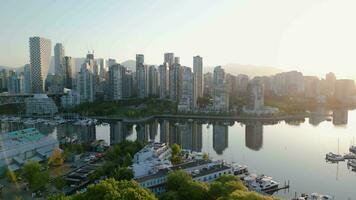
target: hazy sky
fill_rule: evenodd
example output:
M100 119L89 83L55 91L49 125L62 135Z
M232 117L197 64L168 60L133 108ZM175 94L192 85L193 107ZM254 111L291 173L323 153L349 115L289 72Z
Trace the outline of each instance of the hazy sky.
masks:
M122 61L135 58L136 52L145 54L146 63L153 64L162 64L164 52L172 52L181 57L182 64L192 66L192 56L199 54L204 57L204 64L208 66L223 65L229 63L236 63L275 66L284 70L294 69L308 73L322 75L332 70L340 77L356 77L356 0L350 0L99 0L1 0L0 13L0 65L19 66L29 62L28 41L29 36L41 36L51 39L53 47L56 42L62 42L66 50L66 54L75 57L84 57L88 50L94 49L96 56L106 58L111 57Z

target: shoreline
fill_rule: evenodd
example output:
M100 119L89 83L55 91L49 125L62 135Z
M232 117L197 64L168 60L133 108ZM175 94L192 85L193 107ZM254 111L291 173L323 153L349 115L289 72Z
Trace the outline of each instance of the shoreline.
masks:
M112 116L89 116L87 117L94 118L100 120L115 120L122 121L128 123L140 123L155 119L188 119L209 120L224 120L245 121L250 121L254 120L263 121L274 121L293 120L304 119L310 117L310 114L287 115L279 116L270 116L272 117L264 116L259 117L257 116L221 116L205 115L207 116L201 115L184 115L180 114L174 115L166 114L163 114L159 115L153 115L145 117L139 118L118 117Z

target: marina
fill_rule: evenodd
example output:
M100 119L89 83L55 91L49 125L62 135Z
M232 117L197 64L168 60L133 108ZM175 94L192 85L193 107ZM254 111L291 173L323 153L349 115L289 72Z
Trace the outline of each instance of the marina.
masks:
M308 118L304 120L283 121L268 123L258 121L242 122L217 120L179 119L155 119L140 123L136 123L113 120L96 120L89 118L76 119L46 118L20 118L8 116L1 116L1 133L33 127L42 133L53 135L60 143L90 143L96 140L106 141L107 145L118 143L124 140L154 141L180 144L183 149L202 153L207 153L213 160L223 160L227 163L240 165L236 173L243 177L248 165L248 172L257 176L265 175L273 178L278 184L279 189L286 185L290 186L279 191L271 190L260 191L267 193L273 192L275 196L288 199L297 197L304 193L309 194L316 193L329 195L337 199L348 199L356 196L356 192L353 187L356 179L356 173L354 169L354 162L348 161L355 156L350 150L356 133L352 130L356 129L356 111L348 111L348 122L338 118L337 123L315 115L315 118ZM342 156L346 160L333 163L325 161L326 155L329 151ZM256 182L255 189L261 189L261 185ZM329 188L334 188L331 192Z

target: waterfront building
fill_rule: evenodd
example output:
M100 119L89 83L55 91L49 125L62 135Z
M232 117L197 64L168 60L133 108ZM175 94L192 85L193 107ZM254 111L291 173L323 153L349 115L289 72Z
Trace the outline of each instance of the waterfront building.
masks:
M250 110L259 110L263 108L264 106L264 87L262 81L258 79L254 79L248 84L247 91L247 104L246 108Z
M193 74L190 67L182 67L182 71L183 71L182 75L181 88L181 92L178 105L178 111L184 112L188 112L191 111L194 105L193 99L194 101L194 95L193 97L194 92L193 87L194 87Z
M77 83L76 84L77 92L80 94L81 98L81 102L94 102L95 100L95 88L94 83L95 85L94 79L94 75L92 71L88 62L85 62L82 66L80 70L81 71L77 73L76 81Z
M148 96L148 89L147 81L148 72L147 67L148 66L144 65L144 55L140 54L137 54L136 57L136 70L137 88L137 93L138 98L144 98Z
M32 92L35 93L44 93L45 91L45 80L47 76L50 63L51 55L51 41L47 39L39 37L30 37L29 41L30 53L31 74L32 86Z
M61 98L61 106L64 108L71 108L76 106L80 104L80 94L78 92L69 89L68 91L65 91L65 93Z
M335 91L334 96L335 94L335 99L339 101L341 103L350 103L355 102L354 98L355 94L355 87L354 80L348 79L337 79L335 83Z
M14 70L10 70L8 76L7 85L8 93L11 94L19 94L21 91L20 78L16 73Z
M135 178L141 177L156 173L159 169L171 167L172 165L169 159L171 155L171 151L170 147L163 143L158 143L152 142L147 145L142 149L134 155L132 168L134 175Z
M248 83L247 90L247 105L243 107L243 111L248 114L253 115L269 115L274 114L278 112L278 108L275 108L264 106L264 86L262 81L260 78L256 78L252 80Z
M65 88L72 89L73 87L73 74L75 66L74 59L71 58L73 57L65 56L63 60L63 72L64 80L63 78L64 86Z
M233 174L233 170L231 166L226 164L222 161L198 160L191 160L168 168L163 168L159 170L155 173L140 177L136 177L135 179L139 184L142 187L149 189L152 193L157 194L161 194L159 193L165 192L165 185L169 172L178 170L182 170L190 174L191 174L193 181L205 182L209 183L224 175Z
M158 94L158 72L155 66L153 65L152 65L148 67L148 82L147 80L148 88L148 96L157 96Z
M289 71L291 72L287 72L279 73L271 77L271 85L270 89L272 94L279 96L303 96L304 92L304 78L302 73L301 72L293 71Z
M204 74L204 78L203 85L204 89L203 90L203 95L206 96L213 96L213 74L210 72L208 72Z
M123 91L125 86L123 80L124 82L125 70L126 72L125 67L122 66L118 64L114 64L109 67L109 80L110 94L111 100L119 100L123 99L124 95L124 93Z
M123 84L124 82L123 93L123 97L126 98L130 98L133 94L134 82L133 77L134 73L133 72L126 69Z
M31 68L30 64L26 64L24 67L24 92L25 94L29 94L32 93L32 89L31 76Z
M50 156L55 148L58 148L58 141L50 135L46 136L42 134L34 128L25 129L6 133L4 133L0 139L1 146L0 161L0 174L4 174L5 170L8 169L12 171L16 171L21 168L21 166L30 160L39 161L39 162L47 160Z
M58 109L54 101L45 94L34 94L34 96L33 97L29 97L25 99L26 113L26 114L31 115L52 115L58 112Z
M213 83L214 92L213 95L214 101L213 106L215 111L221 112L225 112L229 110L229 99L228 92L226 86L225 77L225 73L224 69L220 66L218 66L214 68Z
M2 69L0 72L0 90L6 91L8 88L7 89L8 75L8 71L6 69Z
M198 56L193 57L193 63L194 81L194 97L193 104L194 102L194 107L197 107L198 98L202 97L203 95L203 58L198 55Z
M57 43L54 48L54 60L55 74L63 77L65 74L65 68L64 63L65 51L63 46L62 43Z
M320 95L320 81L318 77L314 76L304 76L304 88L305 86L304 93L304 97L307 99L312 99L316 100Z
M168 94L169 77L169 73L168 69L169 65L166 63L165 63L159 66L159 95L160 99L164 99L167 98Z
M180 95L181 84L182 76L182 68L180 64L176 63L174 63L169 70L169 92L170 100L178 102Z
M236 87L237 93L240 97L241 96L245 94L246 94L248 82L249 82L249 77L247 75L243 74L238 74L240 75L237 75L236 79L237 85L237 89Z

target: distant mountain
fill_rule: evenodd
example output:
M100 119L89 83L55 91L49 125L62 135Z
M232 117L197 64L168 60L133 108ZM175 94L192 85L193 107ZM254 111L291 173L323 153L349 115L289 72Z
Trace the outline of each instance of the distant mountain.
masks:
M135 71L136 69L135 70L136 66L136 61L134 60L128 60L121 63L121 65L122 65L128 69L132 71Z
M222 66L225 70L226 73L229 73L235 75L241 74L245 74L251 77L260 76L268 76L273 75L278 73L283 72L282 70L274 67L265 66L247 65L231 63ZM204 69L204 73L207 72L213 72L214 67L205 67Z

